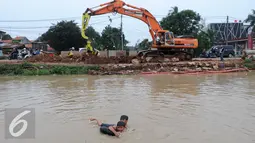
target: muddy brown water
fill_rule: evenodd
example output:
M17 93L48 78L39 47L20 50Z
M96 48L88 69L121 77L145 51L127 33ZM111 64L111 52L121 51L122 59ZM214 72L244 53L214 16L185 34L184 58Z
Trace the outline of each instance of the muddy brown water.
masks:
M166 143L170 142L181 143L224 143L228 142L235 143L255 143L255 73L234 73L232 74L204 75L185 75L127 76L106 76L102 77L88 76L53 76L31 77L0 77L0 142L5 143L108 143ZM4 108L36 108L36 137L33 139L26 139L6 140L4 134ZM126 114L130 117L129 124L129 128L119 139L100 134L98 127L88 121L89 117L96 117L108 123L116 123L121 114Z

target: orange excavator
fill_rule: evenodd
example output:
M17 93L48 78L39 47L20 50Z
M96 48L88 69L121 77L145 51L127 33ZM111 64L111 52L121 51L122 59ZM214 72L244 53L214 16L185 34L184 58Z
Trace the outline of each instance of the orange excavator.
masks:
M139 57L149 57L147 56L154 57L161 56L165 57L167 55L176 56L180 59L185 60L191 60L192 58L194 48L195 50L198 46L198 40L194 38L191 36L183 36L175 37L173 33L174 32L166 31L168 30L163 30L162 28L156 19L148 10L127 4L121 0L114 0L114 1L106 3L96 7L90 8L89 8L83 13L82 24L82 36L85 40L89 38L85 35L86 26L87 28L91 16L93 16L111 13L117 13L135 18L140 20L144 22L148 25L150 34L153 40L151 48L147 50L139 51L138 54Z

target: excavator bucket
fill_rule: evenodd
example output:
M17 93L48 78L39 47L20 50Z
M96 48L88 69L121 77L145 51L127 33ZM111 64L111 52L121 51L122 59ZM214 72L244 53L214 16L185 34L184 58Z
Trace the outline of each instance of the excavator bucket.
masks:
M87 40L88 38L85 34L85 32L89 22L91 16L87 13L85 13L84 15L83 13L82 20L82 32L81 33L83 38Z

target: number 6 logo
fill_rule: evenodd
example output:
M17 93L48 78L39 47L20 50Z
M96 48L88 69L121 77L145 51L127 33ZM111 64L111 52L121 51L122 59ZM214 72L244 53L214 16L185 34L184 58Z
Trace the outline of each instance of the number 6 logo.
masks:
M14 118L11 123L9 127L9 131L12 136L14 137L18 137L20 136L26 131L28 124L26 120L20 120L20 118L21 118L27 114L31 112L32 111L25 111L21 113ZM22 123L23 123L23 126L22 127L18 132L14 133L14 129L18 124Z

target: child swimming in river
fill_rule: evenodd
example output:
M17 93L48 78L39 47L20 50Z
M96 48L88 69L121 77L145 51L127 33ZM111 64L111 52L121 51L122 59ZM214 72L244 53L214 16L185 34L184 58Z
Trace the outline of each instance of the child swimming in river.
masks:
M100 127L100 132L104 134L107 134L113 136L119 137L121 132L123 132L125 128L126 124L124 121L120 121L116 124L118 125L111 124L107 124L103 123L100 121L94 118L91 118L90 121L96 121L97 123Z
M126 122L125 123L125 128L127 128L128 118L128 116L127 115L123 115L120 117L120 121Z
M123 121L125 124L125 128L127 128L127 125L129 117L127 115L123 115L120 117L120 121ZM90 121L95 121L96 120L98 125L100 126L102 123L96 119L95 118L91 118ZM113 126L116 124L103 124L105 125L109 125L107 126L111 125Z

